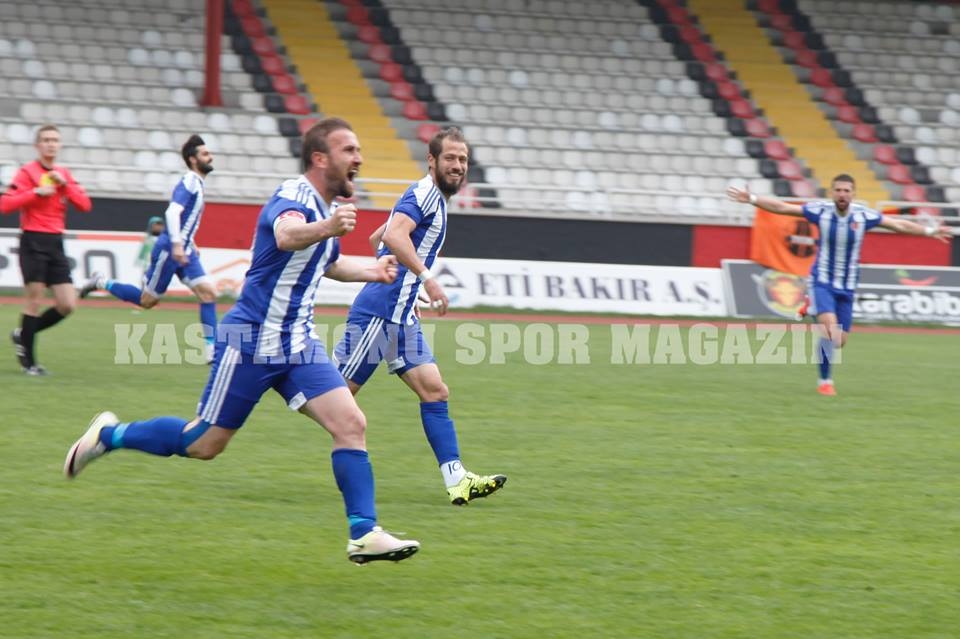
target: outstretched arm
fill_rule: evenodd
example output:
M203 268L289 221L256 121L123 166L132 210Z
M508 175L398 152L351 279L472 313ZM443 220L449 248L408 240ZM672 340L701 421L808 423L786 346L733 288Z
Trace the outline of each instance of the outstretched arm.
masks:
M351 256L340 256L337 261L327 269L324 275L332 279L343 282L380 282L389 283L393 282L397 274L397 259L391 255L387 255L374 262L367 260L361 260Z
M759 196L749 192L748 188L741 188L730 186L727 190L727 194L730 199L742 203L749 203L771 213L784 215L799 216L803 216L803 209L801 205L785 202L776 198L765 196Z
M883 215L879 226L897 233L910 235L923 236L927 236L935 238L942 242L948 242L952 235L950 228L941 224L937 226L925 226L913 221L899 217Z

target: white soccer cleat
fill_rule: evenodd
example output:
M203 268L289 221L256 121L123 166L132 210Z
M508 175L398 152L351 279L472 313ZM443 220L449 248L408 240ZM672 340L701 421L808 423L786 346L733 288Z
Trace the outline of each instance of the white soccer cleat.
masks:
M79 297L82 299L87 297L92 291L103 289L106 283L106 276L101 272L95 271L81 288L79 292Z
M359 539L349 541L347 547L348 559L361 565L371 561L385 560L398 561L408 558L417 552L420 547L419 542L414 540L402 540L395 537L377 525L368 533Z
M90 462L106 453L107 449L99 439L100 432L105 426L116 425L119 421L117 416L111 412L105 411L95 416L83 436L75 442L68 452L64 464L64 475L69 479L75 478Z

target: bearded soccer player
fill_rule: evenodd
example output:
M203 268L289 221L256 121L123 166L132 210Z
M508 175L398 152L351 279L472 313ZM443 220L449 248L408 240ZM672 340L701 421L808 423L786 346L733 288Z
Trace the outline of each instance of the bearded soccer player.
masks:
M854 202L855 190L854 178L846 174L839 174L831 182L831 201L813 201L802 205L784 202L772 197L755 195L747 190L731 186L727 191L728 197L737 202L748 203L775 214L803 217L818 227L820 240L808 281L809 306L806 313L816 318L823 331L819 347L819 377L817 390L820 394L830 396L837 395L831 372L831 363L835 347L840 348L845 345L852 326L853 303L859 276L861 249L866 232L878 226L900 234L931 237L947 243L952 234L947 226L929 227L900 217L884 215L874 210Z
M318 423L332 436L331 462L336 483L341 492L350 533L346 556L355 563L383 560L401 561L418 552L418 541L398 539L377 525L373 473L365 443L366 420L316 334L313 318L317 290L323 275L342 281L394 281L397 261L385 256L372 265L340 254L339 238L355 228L357 212L353 204L334 206L335 197L352 197L355 177L362 162L359 141L348 123L340 118L325 118L312 127L303 138L303 175L283 182L259 214L255 230L251 262L240 297L221 322L213 365L194 419L166 416L122 423L111 411L98 414L80 439L68 451L63 470L68 479L76 477L91 461L123 448L161 456L177 455L197 459L211 459L220 454L245 422L262 396L273 388L289 407ZM283 435L274 435L274 444L298 447L298 441L285 442Z
M51 123L38 128L35 140L38 159L20 167L8 189L0 198L0 213L7 214L20 210L21 239L19 253L19 261L25 288L25 303L20 326L10 334L15 348L18 362L26 375L39 376L48 374L45 368L36 362L35 335L57 324L75 309L76 296L63 243L67 202L83 213L92 210L91 200L66 167L54 163L62 146L59 129ZM45 288L50 288L54 297L54 305L41 314L40 310Z
M175 187L165 215L165 228L159 235L151 253L151 257L140 287L110 279L100 272L94 272L79 293L83 299L95 290L104 289L115 297L146 309L154 308L165 293L175 274L200 299L200 317L206 337L208 363L212 361L217 322L216 313L216 291L206 275L193 239L199 227L204 209L204 178L214 170L212 154L199 135L192 135L181 148L182 159L188 168Z
M481 476L467 471L461 462L457 434L448 410L448 389L423 335L415 307L421 285L432 304L442 314L447 311L448 299L442 286L430 271L446 236L448 200L460 189L468 168L468 148L461 129L450 127L437 132L428 145L428 174L407 189L396 204L387 221L371 238L372 243L382 242L377 256L395 256L400 264L395 282L366 284L355 300L348 315L346 334L336 348L334 357L352 392L356 394L383 360L387 361L388 371L398 376L419 398L422 427L438 462L451 504L465 506L470 500L488 496L502 487L507 479L504 475Z

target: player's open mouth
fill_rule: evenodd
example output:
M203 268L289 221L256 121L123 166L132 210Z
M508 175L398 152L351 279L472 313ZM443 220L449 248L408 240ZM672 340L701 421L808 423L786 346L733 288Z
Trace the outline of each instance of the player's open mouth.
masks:
M349 171L348 171L347 175L348 181L353 182L356 177L358 173L358 170L354 169Z

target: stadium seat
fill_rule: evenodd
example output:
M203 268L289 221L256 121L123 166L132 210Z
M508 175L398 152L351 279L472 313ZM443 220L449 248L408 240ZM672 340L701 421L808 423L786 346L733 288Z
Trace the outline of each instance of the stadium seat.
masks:
M873 126L862 123L854 124L852 136L856 141L867 143L876 143L878 140Z
M873 147L873 159L884 164L890 165L897 164L898 160L894 149L892 146L884 144L878 144Z
M927 201L927 197L926 190L922 186L915 184L907 184L903 186L902 196L903 200L914 202L923 202Z
M909 171L906 167L900 164L893 164L888 167L887 174L888 179L895 183L903 185L908 185L913 183L913 181Z
M772 159L777 160L787 160L791 158L791 155L788 149L782 140L776 139L769 139L763 142L763 148L766 155Z
M770 131L768 126L763 120L754 118L756 119L745 120L747 132L751 136L759 138L765 138L770 136Z

